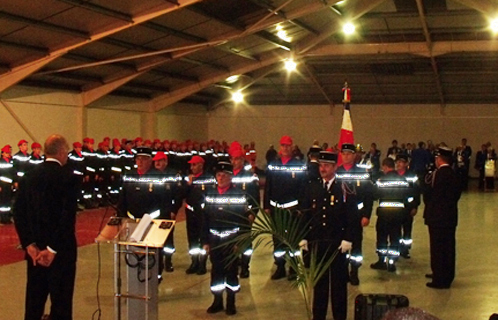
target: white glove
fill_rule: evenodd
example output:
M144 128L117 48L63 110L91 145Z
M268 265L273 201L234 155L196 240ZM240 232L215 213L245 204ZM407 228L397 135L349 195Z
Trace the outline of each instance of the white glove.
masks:
M299 247L304 251L309 251L308 246L308 241L306 240L301 240L299 243Z
M352 242L347 241L342 239L341 244L338 249L342 250L341 251L341 253L345 253L346 252L351 251L352 247Z

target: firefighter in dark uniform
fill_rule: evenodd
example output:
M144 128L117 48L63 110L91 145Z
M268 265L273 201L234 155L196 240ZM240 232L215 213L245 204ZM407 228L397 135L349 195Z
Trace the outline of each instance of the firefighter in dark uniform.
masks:
M182 176L180 175L172 169L168 167L168 157L163 151L157 151L153 159L155 168L158 172L159 179L164 182L161 184L163 200L161 210L161 216L163 219L176 220L177 213L182 204L183 196ZM166 272L173 272L174 270L172 263L172 256L175 251L174 240L174 227L170 233L163 248L164 256L164 268Z
M216 313L223 310L223 292L226 291L226 315L232 315L236 314L235 300L235 295L240 289L237 271L238 269L236 261L229 258L236 250L234 243L228 243L237 236L241 231L241 225L247 225L248 221L248 215L252 215L252 212L248 211L248 200L245 192L240 189L233 186L232 181L232 165L227 162L218 162L216 169L216 177L217 185L209 187L203 200L205 206L203 210L204 221L202 231L202 240L203 248L209 253L212 266L210 287L215 299L212 304L207 310L208 313Z
M295 214L295 209L297 208L300 191L304 185L307 178L306 167L298 160L292 157L292 139L288 136L283 136L280 140L280 157L267 167L266 180L263 205L266 213L274 215L277 214ZM274 257L277 268L271 277L274 280L286 277L285 262L285 254L294 254L287 251L289 251L278 239L274 237ZM290 267L288 277L289 281L295 279L295 271Z
M15 170L10 156L12 149L10 145L6 145L1 149L2 153L2 157L0 159L0 223L5 224L11 223L12 213L12 206L13 192L15 177Z
M319 178L320 178L319 164L318 159L321 151L322 151L320 147L314 147L314 146L309 149L308 154L308 161L307 165L308 175L308 179L311 181L315 180Z
M104 203L104 199L108 194L110 183L110 177L109 170L110 172L108 155L109 147L108 142L104 142L98 144L97 157L96 157L98 176L96 182L96 189L95 189L99 205L102 205Z
M400 245L401 225L405 217L408 200L411 196L410 185L406 179L398 174L395 168L395 164L393 158L385 158L382 163L382 170L384 174L376 181L374 194L379 203L377 210L377 221L376 225L377 239L377 253L379 258L376 263L371 264L371 268L381 270L386 270L390 272L396 272L395 262L398 260L400 253L399 249Z
M24 140L20 140L18 143L19 151L13 155L12 160L16 174L16 177L14 181L15 186L16 190L19 182L22 178L29 170L30 164L29 165L30 155L28 152L28 141Z
M96 182L98 179L98 165L97 154L93 147L94 143L94 139L87 137L83 139L83 147L81 152L84 157L84 162L85 168L83 185L82 187L84 192L83 196L84 198L85 208L95 208L98 204L98 203L95 191L96 186Z
M80 188L77 201L78 201L78 210L83 210L84 205L85 201L85 192L83 186L85 178L85 168L84 157L82 153L82 144L79 142L73 142L73 150L69 153L68 158L67 164L75 175L79 176Z
M413 220L417 212L421 200L420 193L421 195L421 190L417 174L410 169L408 169L408 156L403 154L399 154L396 159L396 169L399 175L405 178L410 185L412 197L408 199L401 229L400 246L400 255L408 260L410 257L409 249L410 250L413 242L412 238Z
M121 145L118 139L113 139L112 143L113 147L109 152L107 156L108 160L108 167L109 198L112 203L116 203L119 198L119 194L121 185L121 178L124 171L123 150L121 150Z
M199 156L195 156L189 161L191 174L186 179L186 193L185 206L187 234L189 249L189 253L191 257L191 264L186 271L187 274L197 274L202 275L206 273L207 252L201 247L201 237L203 218L202 206L205 192L207 187L216 183L215 179L212 175L204 173L204 166L205 162L203 158Z
M132 219L141 219L145 214L149 214L154 219L163 218L161 210L162 204L162 197L163 191L160 186L158 172L154 169L152 159L152 149L145 147L139 147L135 149L136 155L135 159L137 167L123 176L122 190L117 207L119 216L124 217L128 217ZM158 270L158 276L160 282L162 278L161 275L162 271L160 262ZM157 255L154 261L159 261L161 255Z
M362 252L363 228L369 225L373 204L373 187L370 174L364 169L354 165L356 148L354 144L348 143L343 143L341 147L341 155L343 164L336 169L336 179L341 182L345 191L345 195L348 205L352 207L353 217L352 221L353 235L353 247L349 258L351 269L349 275L351 285L359 285L358 269L362 264L363 259Z
M260 208L260 202L259 179L257 175L251 171L252 167L251 165L245 161L245 155L243 149L241 148L230 149L231 162L233 167L233 174L232 183L241 190L247 193L250 206L251 204L251 209L249 212L249 222L252 224ZM248 278L250 273L249 270L249 266L253 250L252 251L252 244L250 247L246 248L241 256L240 263L241 268L240 273L240 278Z
M134 157L135 159L135 154L134 149L132 149L133 142L131 140L127 140L124 145L125 146L123 150L122 157L122 164L124 169L124 173L129 172L134 168L135 164Z
M27 170L31 170L33 169L40 164L44 162L45 158L41 153L41 146L42 145L37 142L33 142L31 146L32 152L30 155L29 165L29 169Z
M303 195L300 200L300 208L309 224L309 231L305 239L300 243L304 250L316 250L318 261L329 259L337 249L339 252L328 269L314 287L313 304L313 320L325 320L328 308L329 294L332 307L333 319L340 320L347 320L347 295L348 264L346 254L352 247L352 227L349 220L354 214L347 211L352 209L344 201L342 186L335 178L337 154L327 151L321 151L319 155L319 166L320 178L309 181L307 186L303 190Z

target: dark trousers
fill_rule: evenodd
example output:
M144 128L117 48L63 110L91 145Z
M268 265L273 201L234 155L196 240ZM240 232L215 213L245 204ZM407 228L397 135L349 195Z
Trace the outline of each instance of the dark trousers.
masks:
M378 217L376 225L377 239L377 250L379 257L386 256L390 258L394 258L399 256L399 248L401 233L401 225L403 217L404 211L400 211L395 209L386 209L381 214L378 210Z
M76 267L76 261L66 261L57 255L51 266L47 268L39 266L33 266L32 262L28 257L26 297L25 312L25 320L40 320L44 313L45 305L48 296L50 295L51 305L50 315L52 320L72 320L72 307Z
M350 263L352 267L360 267L362 264L361 260L362 258L362 250L363 232L363 228L361 225L361 217L359 220L355 220L352 235L353 235L352 244L351 256Z
M433 275L433 283L440 285L449 286L454 279L455 275L456 243L455 238L456 229L455 227L443 228L429 226L430 247L431 267Z
M225 288L229 291L235 292L239 292L238 268L237 259L231 259L234 252L234 244L223 245L230 241L235 236L228 237L223 239L218 236L210 235L209 240L209 244L211 249L210 254L210 260L212 265L211 272L211 291L215 294L221 293Z
M202 229L202 216L198 213L192 211L186 208L186 220L187 236L188 240L189 250L196 249L202 249L200 238Z
M348 273L347 262L345 254L338 253L336 257L329 268L319 280L314 288L313 311L313 320L325 320L327 312L329 297L331 302L333 318L335 320L347 320L347 289ZM321 243L317 252L318 256L317 258L319 262L323 256L323 252L327 251L328 245ZM331 255L332 251L327 254Z
M402 231L401 235L401 239L406 240L411 240L412 238L413 218L413 217L408 210L404 215L402 223L402 227L401 231Z
M484 189L485 178L485 174L484 167L483 167L479 169L479 183L478 185L479 189Z

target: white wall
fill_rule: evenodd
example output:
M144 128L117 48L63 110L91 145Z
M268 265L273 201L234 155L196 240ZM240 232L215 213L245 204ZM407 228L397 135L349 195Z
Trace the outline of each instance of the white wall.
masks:
M162 140L174 140L183 141L189 139L196 140L200 142L208 140L208 121L206 109L204 106L179 104L174 106L169 107L158 113L157 118L157 136Z

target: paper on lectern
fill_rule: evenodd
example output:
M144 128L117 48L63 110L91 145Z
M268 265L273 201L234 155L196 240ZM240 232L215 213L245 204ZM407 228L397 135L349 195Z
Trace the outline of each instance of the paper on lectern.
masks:
M130 237L130 241L135 242L140 242L143 237L144 233L147 229L152 220L152 218L149 214L145 214L142 218L139 223Z

